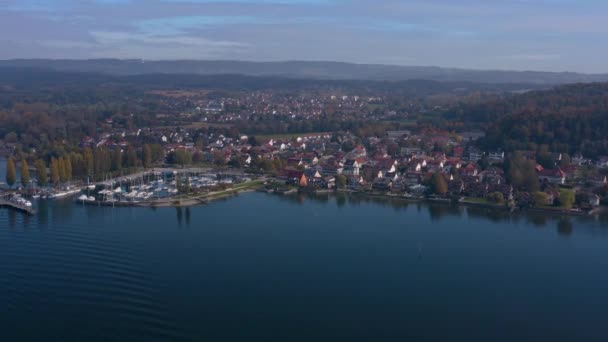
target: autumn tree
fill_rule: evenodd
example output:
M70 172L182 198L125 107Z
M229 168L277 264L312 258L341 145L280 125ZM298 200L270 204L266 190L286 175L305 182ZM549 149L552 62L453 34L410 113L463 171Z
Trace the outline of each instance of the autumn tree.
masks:
M6 179L7 183L11 188L16 182L16 169L15 162L13 158L9 158L7 164Z
M56 186L59 185L60 181L60 171L59 169L60 167L57 159L53 158L51 161L51 179L52 183Z
M88 148L85 148L83 152L85 168L87 176L89 176L89 177L93 175L95 171L94 157L93 153L91 149L87 147Z
M544 192L538 191L533 194L533 197L535 205L538 207L546 205L550 204L548 202L549 198L548 194Z
M62 157L61 157L56 160L60 179L61 182L66 182L67 180L67 174L65 164L65 159Z
M73 175L73 171L72 164L70 156L65 156L64 159L64 169L67 182L71 180Z
M21 184L26 188L27 188L30 182L30 176L29 167L26 159L24 157L21 162Z
M432 191L436 194L445 195L448 191L448 185L445 179L441 173L437 172L432 176L431 183L431 187Z
M560 189L560 195L559 200L560 204L563 208L568 210L572 208L576 200L575 192L573 190L565 189Z
M147 143L143 148L143 164L144 168L150 168L152 164L152 152L151 148Z

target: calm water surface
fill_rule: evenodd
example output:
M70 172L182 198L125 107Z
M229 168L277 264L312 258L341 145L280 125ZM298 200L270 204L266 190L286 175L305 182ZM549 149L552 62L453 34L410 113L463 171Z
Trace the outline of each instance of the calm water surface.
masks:
M159 209L84 207L68 201L38 202L38 215L32 218L0 208L0 341L180 341L267 340L390 341L418 340L435 341L512 341L519 340L608 341L608 224L598 219L527 217L480 210L342 198L281 197L254 193L200 207L187 209Z

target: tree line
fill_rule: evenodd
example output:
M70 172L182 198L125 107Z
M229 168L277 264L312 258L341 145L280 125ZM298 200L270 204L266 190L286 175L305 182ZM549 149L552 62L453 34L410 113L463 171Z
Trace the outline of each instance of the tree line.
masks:
M35 160L36 182L38 186L57 185L74 180L85 180L98 181L108 176L119 175L122 171L129 173L138 167L150 168L156 163L164 161L164 152L162 146L155 144L146 144L140 149L130 147L124 150L119 147L112 149L106 147L90 148L86 147L79 151L73 151L57 157L39 158ZM17 183L16 160L12 157L7 160L6 182L11 188ZM31 179L29 165L24 154L20 159L21 167L20 171L21 177L20 182L23 187L29 187Z

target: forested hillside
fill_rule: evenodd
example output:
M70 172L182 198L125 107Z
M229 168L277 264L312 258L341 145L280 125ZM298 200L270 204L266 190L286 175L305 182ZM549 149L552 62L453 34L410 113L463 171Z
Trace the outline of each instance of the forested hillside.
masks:
M487 138L481 143L487 148L503 148L508 151L517 150L534 150L543 145L547 145L551 151L573 153L580 152L589 157L608 154L608 83L596 83L592 84L580 84L564 86L544 91L535 91L504 98L497 98L483 102L462 104L444 116L447 120L460 121L465 125L480 125L487 130Z

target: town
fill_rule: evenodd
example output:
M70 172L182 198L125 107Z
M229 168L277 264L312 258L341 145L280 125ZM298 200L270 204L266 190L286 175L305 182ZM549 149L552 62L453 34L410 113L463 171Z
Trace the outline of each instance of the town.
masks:
M50 158L50 163L43 159L33 159L37 152L24 150L18 143L3 141L2 150L9 155L6 179L10 191L17 190L18 194L4 197L24 204L23 196L54 198L71 195L83 203L106 204L190 205L202 203L193 199L205 198L211 193L254 182L260 189L282 193L299 190L305 192L350 192L415 200L454 202L514 210L520 208L573 213L592 212L607 201L607 187L608 156L591 160L579 154L552 153L545 148L538 151L517 151L506 153L500 150L482 151L476 142L486 134L478 130L457 132L435 129L370 131L362 130L296 134L243 135L233 126L219 125L229 119L226 102L210 102L202 109L198 104L194 111L202 112L209 126L190 125L129 128L110 117L99 124L104 130L93 136L84 136L70 152ZM357 103L360 98L344 96L338 100L341 106L346 103ZM277 115L273 107L259 104L264 115ZM315 115L314 105L305 111Z

